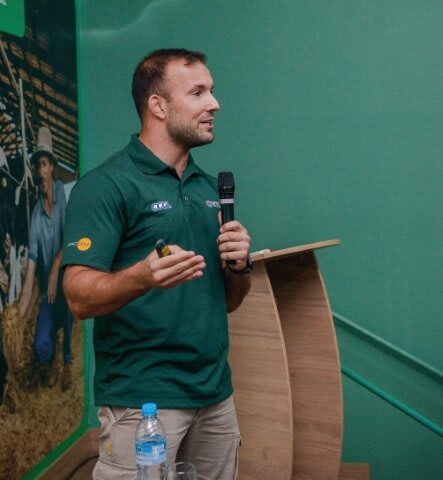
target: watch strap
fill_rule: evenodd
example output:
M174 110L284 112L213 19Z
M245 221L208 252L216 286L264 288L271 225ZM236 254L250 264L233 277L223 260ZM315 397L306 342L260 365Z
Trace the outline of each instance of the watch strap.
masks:
M244 268L242 269L233 269L228 263L227 265L230 271L235 274L238 275L242 275L251 273L253 270L253 263L251 258L250 255L248 255L246 264Z

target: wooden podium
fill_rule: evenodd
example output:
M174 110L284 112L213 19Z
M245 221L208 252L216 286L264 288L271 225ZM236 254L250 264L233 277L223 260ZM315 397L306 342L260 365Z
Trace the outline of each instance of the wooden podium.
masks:
M251 291L240 308L229 316L230 342L230 361L233 377L235 401L242 439L238 480L335 480L339 478L342 438L342 394L340 366L336 337L327 295L314 253L318 249L339 244L338 239L270 252L259 252L252 255L254 266Z

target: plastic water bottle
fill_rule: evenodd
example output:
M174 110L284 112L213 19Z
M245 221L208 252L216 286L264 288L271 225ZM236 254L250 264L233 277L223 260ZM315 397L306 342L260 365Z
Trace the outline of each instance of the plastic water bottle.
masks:
M162 476L162 467L166 462L167 455L166 440L166 432L161 422L157 416L157 405L154 403L145 403L142 407L142 413L143 417L137 427L135 437L137 480L161 480Z

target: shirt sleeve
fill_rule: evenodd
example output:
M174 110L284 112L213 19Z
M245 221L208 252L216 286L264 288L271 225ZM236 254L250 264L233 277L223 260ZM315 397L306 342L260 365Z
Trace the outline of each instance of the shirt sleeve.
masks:
M66 210L66 219L64 231L64 253L62 267L74 264L89 266L105 271L111 271L115 256L120 244L125 222L125 204L120 191L112 180L105 174L98 170L89 173L77 182L70 195Z

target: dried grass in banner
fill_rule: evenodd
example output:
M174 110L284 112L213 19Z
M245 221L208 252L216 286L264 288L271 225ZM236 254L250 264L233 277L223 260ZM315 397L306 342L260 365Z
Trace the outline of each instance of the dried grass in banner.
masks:
M83 408L82 330L80 322L74 322L72 336L73 368L73 384L69 390L62 392L60 382L63 365L62 352L63 331L59 330L57 337L56 361L59 367L59 381L53 388L49 388L42 380L45 372L38 368L34 361L33 346L36 320L38 312L39 297L38 286L34 283L31 306L23 319L16 304L8 306L0 317L3 334L3 349L8 365L8 376L0 411L0 479L18 479L71 434L80 424Z

